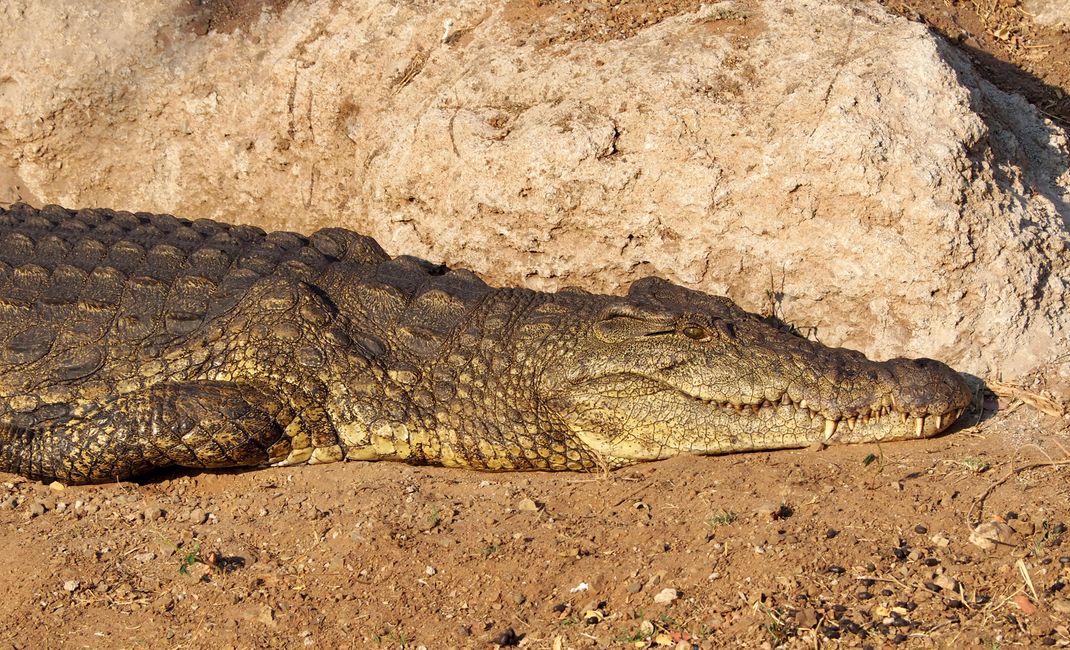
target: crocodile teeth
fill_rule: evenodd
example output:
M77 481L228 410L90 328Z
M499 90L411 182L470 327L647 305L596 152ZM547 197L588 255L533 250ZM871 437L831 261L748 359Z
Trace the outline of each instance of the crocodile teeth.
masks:
M825 419L824 439L826 442L830 440L836 432L837 426L837 421L829 419Z
M941 429L943 425L943 415L937 415L936 418L936 427L937 429Z
M925 417L918 417L915 422L916 426L916 437L921 437L923 433L924 427Z

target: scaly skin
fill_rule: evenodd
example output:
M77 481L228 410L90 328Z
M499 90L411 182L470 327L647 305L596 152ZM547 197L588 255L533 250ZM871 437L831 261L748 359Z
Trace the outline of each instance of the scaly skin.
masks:
M970 400L966 385L949 367L931 360L869 361L858 352L828 348L777 329L728 301L650 278L634 283L626 297L490 287L466 270L449 270L412 257L389 258L372 239L341 229L323 229L310 237L164 216L16 205L0 212L0 470L74 484L122 480L164 466L231 467L383 459L490 470L596 470L683 453L707 454L804 446L817 442L862 442L931 436L948 427Z

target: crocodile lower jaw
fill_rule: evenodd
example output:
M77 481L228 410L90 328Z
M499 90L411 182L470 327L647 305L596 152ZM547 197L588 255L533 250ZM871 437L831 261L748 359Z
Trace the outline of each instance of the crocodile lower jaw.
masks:
M805 400L795 402L785 393L779 401L763 400L759 402L736 402L706 398L666 385L666 389L676 392L711 409L741 416L756 416L761 417L774 411L785 419L796 420L800 412L823 426L823 437L826 442L832 440L838 432L845 428L851 431L872 426L877 427L887 418L895 418L904 426L909 425L914 429L914 437L920 438L935 435L946 429L963 414L965 408L939 413L912 414L885 404L875 405L864 411L833 416L811 408Z

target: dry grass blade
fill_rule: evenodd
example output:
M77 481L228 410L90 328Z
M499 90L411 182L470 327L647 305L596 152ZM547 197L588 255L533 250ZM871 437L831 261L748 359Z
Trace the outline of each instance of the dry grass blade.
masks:
M1034 601L1039 602L1039 598L1028 570L1023 559L1019 558L1016 563L1016 565L1024 581L1026 586Z
M1067 411L1063 405L1051 398L1025 389L1013 384L994 380L987 380L986 385L996 396L1012 399L1017 399L1033 407L1042 412L1055 417L1063 417Z

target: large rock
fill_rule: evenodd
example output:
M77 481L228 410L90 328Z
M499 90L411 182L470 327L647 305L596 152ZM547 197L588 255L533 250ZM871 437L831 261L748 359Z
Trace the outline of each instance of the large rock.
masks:
M151 0L112 12L75 0L44 3L10 0L0 7L0 168L0 199L158 211L308 231L324 225L345 225L375 236L389 250L471 268L493 281L549 289L571 284L612 292L642 275L653 274L732 297L751 310L771 309L830 344L855 346L878 358L904 354L932 355L976 372L1025 373L1067 349L1070 187L1066 137L1022 99L999 92L924 27L888 15L878 6L788 0L717 4L662 19L624 39L578 38L577 25L530 2L382 2L378 0L311 1L264 13L229 34L210 32L173 3Z

